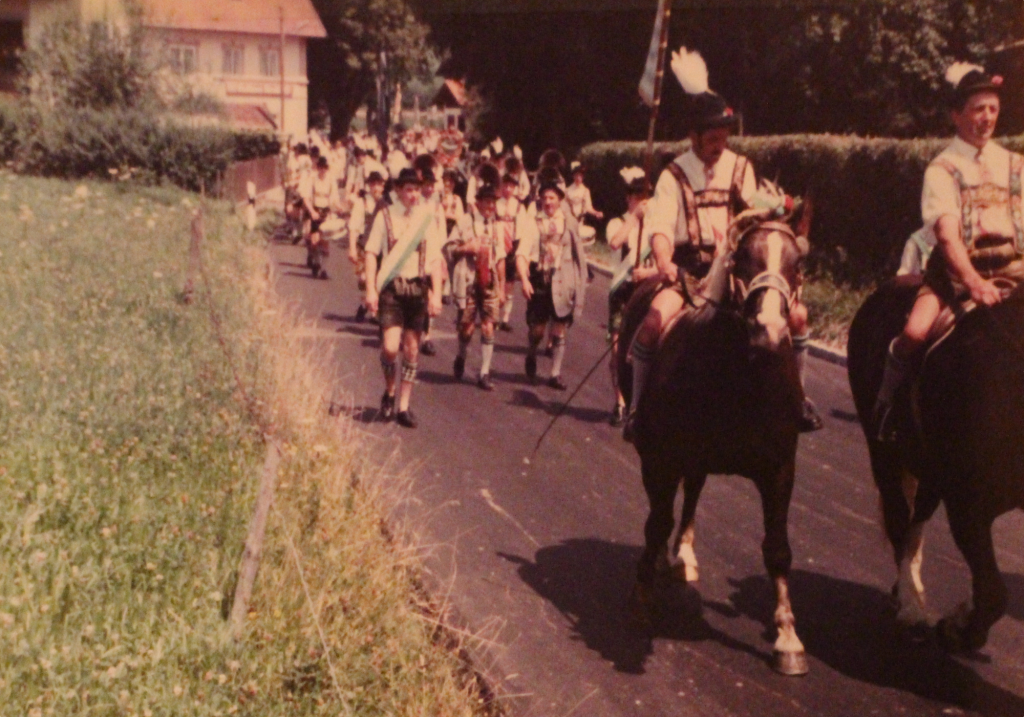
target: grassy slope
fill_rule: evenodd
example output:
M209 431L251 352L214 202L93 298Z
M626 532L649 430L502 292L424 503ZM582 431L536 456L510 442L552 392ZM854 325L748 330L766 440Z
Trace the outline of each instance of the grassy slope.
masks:
M250 714L468 715L480 712L478 692L449 646L439 645L431 615L413 601L415 560L381 533L381 514L371 475L358 459L358 443L344 424L326 423L308 348L291 339L294 325L259 279L264 269L260 253L244 244L237 224L223 205L211 208L206 256L216 306L224 319L220 346L204 295L190 308L178 301L186 263L191 198L181 192L103 184L84 185L0 175L0 420L0 705L22 715L197 715ZM269 424L285 446L281 483L244 640L236 645L224 640L224 620L264 453L260 428ZM245 409L237 378L260 415L258 423ZM225 349L240 367L236 375L229 369Z

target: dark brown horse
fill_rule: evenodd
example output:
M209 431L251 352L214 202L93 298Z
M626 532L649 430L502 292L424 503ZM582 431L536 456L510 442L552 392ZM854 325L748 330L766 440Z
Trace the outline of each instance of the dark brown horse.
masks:
M851 326L848 352L849 378L857 410L867 438L874 479L880 493L886 530L899 571L894 591L900 623L917 629L929 625L920 575L923 527L942 501L945 506L952 534L972 573L973 600L937 624L941 644L951 651L974 651L985 645L991 626L1006 612L1007 592L996 562L990 528L997 516L1024 505L1024 345L1020 329L1024 324L1024 294L1019 287L1006 300L992 308L980 308L961 317L955 330L931 349L915 382L907 382L895 400L900 439L896 442L879 442L871 418L889 343L901 330L917 294L919 282L903 279L883 286L863 304Z
M762 544L763 558L776 590L775 623L778 629L773 667L786 675L805 674L808 669L803 646L797 636L788 591L788 577L792 556L787 533L788 510L793 487L798 431L803 396L787 321L803 253L794 233L786 224L757 222L741 233L734 256L733 284L736 289L722 306L707 305L685 315L665 336L653 362L645 391L638 404L635 445L641 458L643 481L651 509L645 527L645 549L639 562L634 604L645 612L651 605L656 572L667 567L667 546L674 527L673 504L679 485L683 482L684 502L673 558L682 562L672 570L689 581L697 580L697 562L693 549L694 515L707 474L737 474L752 478L761 495L766 533ZM623 336L633 335L658 287L654 280L639 289L627 309ZM628 342L622 342L620 353L620 386L631 386L627 362Z

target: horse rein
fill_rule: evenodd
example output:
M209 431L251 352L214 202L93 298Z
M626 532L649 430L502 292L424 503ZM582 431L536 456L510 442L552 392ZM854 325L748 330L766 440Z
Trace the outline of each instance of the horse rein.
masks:
M787 312L794 302L796 297L794 290L786 278L779 272L764 271L754 277L748 285L730 273L730 278L733 285L733 296L738 297L740 306L745 304L750 295L757 291L764 289L771 289L780 293L785 303ZM760 231L764 230L781 233L796 243L797 239L796 235L792 228L784 222L770 221L757 224L753 224L738 235L734 243L733 251L736 251L744 239L755 230Z

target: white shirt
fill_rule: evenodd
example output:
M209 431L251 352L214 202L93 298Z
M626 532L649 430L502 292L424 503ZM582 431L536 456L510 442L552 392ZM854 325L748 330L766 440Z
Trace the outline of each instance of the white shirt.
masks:
M376 207L376 200L368 193L363 197L357 197L353 204L352 210L349 221L349 236L353 238L361 237L367 229L366 224L367 220L373 213Z
M335 179L328 171L322 179L317 171L309 175L306 180L300 183L299 193L304 199L308 199L314 208L335 208L339 203L338 188Z
M940 165L941 161L947 161L960 171L967 186L977 191L972 223L972 234L974 239L987 233L1007 237L1014 237L1016 233L1010 212L1009 197L1010 152L991 140L980 150L957 137L929 166L925 173L922 195L922 216L925 229L932 233L929 242L935 245L934 227L940 217L951 214L958 222L962 221L962 199L960 189L952 174Z
M638 250L641 246L640 223L634 220L628 234L626 242L615 254L620 260L619 265L624 272L627 268L626 275L630 276L636 263ZM612 219L608 222L605 235L609 238L616 236L622 229L626 222L626 215ZM653 255L649 251L644 265L653 266ZM643 248L646 249L649 245L649 238L645 234ZM626 249L625 257L621 259L623 247Z
M429 275L437 262L443 261L442 250L445 239L438 231L436 222L432 220L432 210L418 202L410 210L400 203L378 213L370 232L366 246L366 253L382 257L387 252L387 228L385 218L385 211L390 213L397 249L409 238L413 237L427 219L431 219L423 238L426 247L425 272ZM394 276L408 279L419 278L419 250L410 253Z
M396 149L389 152L387 159L387 169L391 176L397 177L401 170L405 169L411 166L404 152Z
M496 201L496 212L502 236L505 241L505 246L508 250L515 242L521 239L525 231L524 222L529 220L524 206L519 199L514 196L509 199L501 198Z
M456 221L457 223L461 222L465 212L464 206L461 197L453 192L450 194L441 193L441 204L443 208L445 217L447 219Z
M664 234L677 246L691 243L685 215L682 192L677 179L667 169L662 172L647 210L644 235L648 241L656 234ZM673 160L683 171L696 194L709 189L730 190L738 156L727 148L714 166L706 167L691 149ZM697 209L698 221L701 232L701 243L707 246L715 244L717 235L727 236L729 225L729 207L707 207ZM748 162L741 190L741 198L748 203L757 191L756 179L752 165Z
M578 185L574 183L565 190L566 200L569 204L573 215L578 219L582 220L585 214L589 214L594 212L591 194L589 188L582 184Z

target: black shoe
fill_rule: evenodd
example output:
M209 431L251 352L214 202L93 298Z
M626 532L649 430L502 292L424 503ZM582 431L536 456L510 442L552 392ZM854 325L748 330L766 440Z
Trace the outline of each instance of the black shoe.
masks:
M560 376L553 376L548 379L547 385L551 388L558 390L563 391L567 389L567 385L563 382Z
M422 343L420 349L420 353L426 356L430 357L435 356L437 352L436 348L431 340L427 340Z
M512 332L513 330L512 326L507 322L503 321L498 324L498 329L504 332Z
M625 421L625 407L620 404L616 404L611 413L609 422L612 427L621 427Z
M400 411L397 415L396 419L398 424L403 427L413 429L418 426L418 422L415 416L409 409L405 411Z
M459 380L463 379L465 368L465 357L460 355L456 357L454 362L453 369L453 373L456 379Z
M537 360L535 355L528 354L525 363L525 371L528 378L532 381L536 379L537 375Z
M442 298L442 304L445 305L450 305L452 302L452 297L449 293L449 295L444 295Z
M360 304L355 313L354 319L356 323L363 323L366 319L367 313L367 309L365 305Z
M394 406L395 398L385 392L381 400L381 404L379 413L379 417L382 422L389 422L394 416Z
M807 433L816 431L823 428L823 421L814 403L809 399L805 398L802 409L802 414L798 425L800 433Z
M487 391L493 391L494 389L493 384L489 375L490 374L484 374L479 377L477 384L480 389Z

